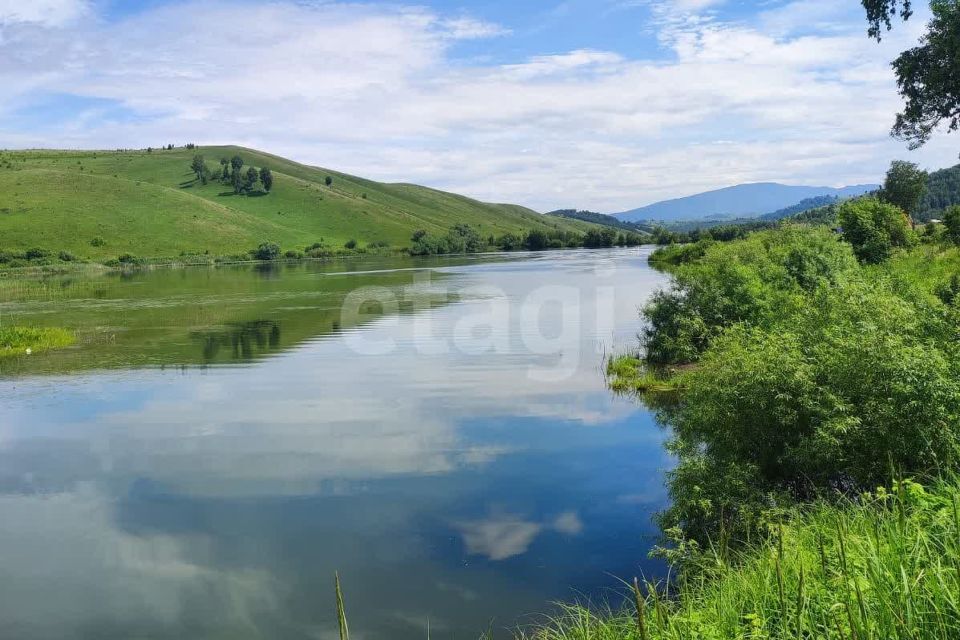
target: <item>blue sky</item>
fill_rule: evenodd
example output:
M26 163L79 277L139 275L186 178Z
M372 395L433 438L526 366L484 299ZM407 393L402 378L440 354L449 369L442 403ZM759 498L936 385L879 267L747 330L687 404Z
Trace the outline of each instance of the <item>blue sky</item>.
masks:
M416 182L489 200L520 203L542 210L574 206L610 212L712 188L753 180L832 185L878 181L891 159L907 158L933 169L956 163L957 138L942 134L917 153L887 135L900 103L888 62L918 39L926 17L923 10L878 45L867 38L860 2L853 0L437 0L416 2L275 0L268 2L211 0L0 0L0 147L118 148L179 143L238 143L375 179Z

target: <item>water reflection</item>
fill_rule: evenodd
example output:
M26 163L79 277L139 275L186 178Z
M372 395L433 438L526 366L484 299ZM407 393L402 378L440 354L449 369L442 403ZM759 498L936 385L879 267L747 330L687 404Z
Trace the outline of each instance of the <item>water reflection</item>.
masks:
M629 252L570 252L519 262L435 263L433 286L417 285L411 272L353 275L287 270L254 296L260 276L248 270L233 284L208 271L147 275L151 295L121 288L108 289L109 308L127 308L111 356L91 371L0 379L0 622L16 638L336 638L330 579L335 570L342 572L353 631L366 638L421 639L428 619L435 637L474 637L484 628L514 625L523 614L542 611L549 601L616 587L613 576L658 571L645 557L655 531L648 516L665 500L660 471L671 463L661 448L662 435L647 412L606 392L600 372L604 351L631 344L637 329L636 307L661 278L647 269L643 257ZM529 290L551 282L575 283L583 292L579 313L590 330L577 338L578 365L572 375L552 382L530 377L545 360L524 348L525 317L517 310ZM461 322L482 299L464 293L494 286L510 303L506 351L430 350L424 341L452 344ZM405 296L434 300L332 332L332 315L323 303L372 280ZM228 361L246 338L252 366L177 370L142 367L138 349L160 353L165 342L168 362L205 360L207 339L220 345L210 361ZM223 314L198 307L190 292L208 294L211 280L233 310L251 314L247 323L222 323ZM598 266L606 270L601 283L616 290L611 336L595 320ZM395 348L386 355L365 356L350 348L351 333L372 341L391 340ZM79 316L95 323L104 316L86 301ZM434 295L437 282L460 294L459 299ZM561 320L545 312L538 320L548 330ZM23 313L38 313L44 306L27 300ZM215 324L191 331L206 317Z
M222 347L230 349L230 359L249 361L281 348L280 322L272 320L255 320L241 323L232 323L222 330L210 330L193 332L190 337L202 344L203 361L207 363L216 362Z

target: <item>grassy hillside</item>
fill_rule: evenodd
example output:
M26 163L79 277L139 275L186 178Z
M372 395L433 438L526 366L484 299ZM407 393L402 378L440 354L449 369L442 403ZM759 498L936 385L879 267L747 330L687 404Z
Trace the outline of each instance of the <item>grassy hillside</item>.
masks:
M148 151L20 151L0 153L0 250L21 251L37 247L57 252L68 251L83 259L104 260L126 253L147 257L173 257L182 253L239 254L265 241L277 242L286 250L321 242L335 248L354 238L362 245L387 242L392 248L409 246L411 233L419 229L442 235L457 223L470 224L484 237L533 229L582 231L590 227L588 223L546 217L519 206L482 203L462 196L408 184L384 184L298 163L250 149L230 146ZM275 177L272 191L264 195L235 195L230 187L213 180L204 186L195 180L189 166L194 154L202 154L210 167L218 167L220 158L239 154L248 166L269 167ZM333 179L331 186L324 183L327 175Z

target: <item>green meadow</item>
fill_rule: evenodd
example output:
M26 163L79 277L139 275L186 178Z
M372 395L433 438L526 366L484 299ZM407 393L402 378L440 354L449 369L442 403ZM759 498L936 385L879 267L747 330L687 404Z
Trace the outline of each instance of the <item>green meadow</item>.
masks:
M411 184L383 184L236 146L207 147L122 151L62 151L40 150L0 152L0 250L19 254L35 248L47 251L51 260L80 260L105 261L126 254L149 259L175 258L187 255L228 256L242 255L264 242L278 243L283 250L301 250L316 243L335 251L353 240L360 249L369 246L398 249L408 247L415 230L442 236L457 224L469 224L482 238L539 230L545 232L582 232L593 227L590 223L545 216L520 206L484 203L461 196ZM269 168L275 178L270 193L235 194L231 186L214 179L203 184L191 170L191 160L199 153L211 168L219 167L221 158L242 157L246 167Z

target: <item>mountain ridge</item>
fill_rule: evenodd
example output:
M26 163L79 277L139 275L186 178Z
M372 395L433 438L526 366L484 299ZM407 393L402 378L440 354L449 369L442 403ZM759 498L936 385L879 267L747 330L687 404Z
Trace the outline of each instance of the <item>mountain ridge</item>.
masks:
M619 219L632 222L643 221L673 221L733 217L757 217L798 204L803 200L824 196L835 196L841 198L854 197L877 189L880 185L870 184L852 185L838 188L818 186L792 185L775 182L755 182L735 185L653 203L642 207L612 214Z

